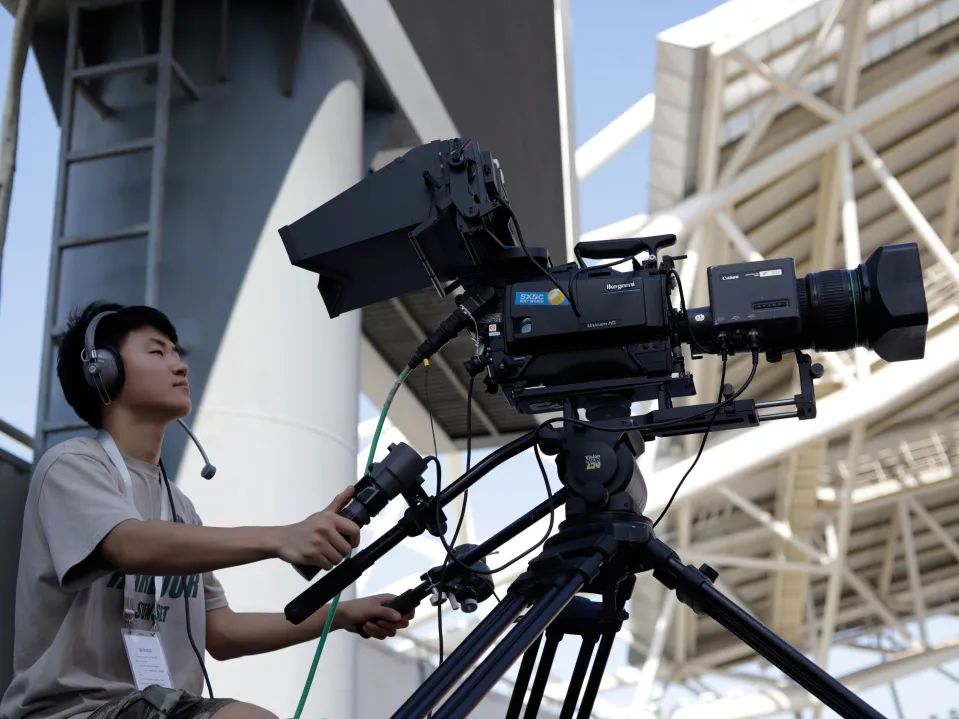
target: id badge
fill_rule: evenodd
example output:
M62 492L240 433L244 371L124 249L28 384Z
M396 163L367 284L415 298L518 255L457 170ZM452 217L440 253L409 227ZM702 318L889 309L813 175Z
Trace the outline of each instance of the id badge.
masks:
M142 690L151 685L158 685L165 688L173 688L168 665L158 632L123 628L121 630L126 651L137 690Z

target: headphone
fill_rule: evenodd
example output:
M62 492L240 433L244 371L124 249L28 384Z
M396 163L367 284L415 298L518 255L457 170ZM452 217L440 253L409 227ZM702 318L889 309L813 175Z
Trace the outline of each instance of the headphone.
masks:
M84 338L84 347L80 354L83 365L83 376L87 384L97 392L104 405L109 405L122 389L125 377L122 360L119 353L115 348L105 345L101 347L95 347L95 333L100 322L109 315L116 314L116 310L102 312L94 316L87 327ZM209 459L198 439L182 419L178 418L177 421L198 449L204 461L201 476L210 480L216 472L216 467L210 463Z
M83 364L83 376L87 384L97 392L104 405L109 405L114 397L118 395L124 383L124 370L120 355L115 348L109 346L95 347L95 335L99 324L107 316L116 314L116 310L102 312L93 317L87 327L84 338L84 347L81 353L81 360Z

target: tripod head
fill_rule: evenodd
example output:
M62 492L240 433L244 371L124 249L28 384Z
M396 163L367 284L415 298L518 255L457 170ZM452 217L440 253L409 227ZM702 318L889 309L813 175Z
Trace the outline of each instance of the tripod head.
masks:
M643 452L645 443L636 433L612 432L591 425L587 422L563 423L560 427L545 426L538 434L538 445L544 454L556 456L557 469L564 486L569 492L566 508L568 516L599 510L629 512L641 515L646 505L647 488L635 460ZM587 414L588 419L598 418L620 420L629 418L630 402L608 397L601 403L595 400Z

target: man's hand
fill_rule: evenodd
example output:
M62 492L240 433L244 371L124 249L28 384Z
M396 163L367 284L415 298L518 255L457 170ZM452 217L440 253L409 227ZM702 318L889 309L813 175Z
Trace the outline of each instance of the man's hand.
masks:
M396 610L384 606L396 596L391 594L381 594L353 600L346 600L339 603L333 619L332 629L344 629L357 633L361 630L371 638L382 639L394 636L398 630L407 627L414 614L414 612L402 617Z
M349 502L353 495L353 489L351 485L335 497L328 507L298 523L278 528L277 546L277 557L292 564L317 566L324 570L329 570L342 561L349 552L359 544L360 528L356 523L336 513Z

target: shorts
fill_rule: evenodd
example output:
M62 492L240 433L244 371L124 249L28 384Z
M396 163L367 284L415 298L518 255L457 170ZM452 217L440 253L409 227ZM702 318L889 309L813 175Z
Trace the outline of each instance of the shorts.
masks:
M99 707L88 719L209 719L220 709L236 701L232 699L209 699L198 697L181 690L165 688L156 685L152 685L141 691L136 691L118 699L113 700Z

